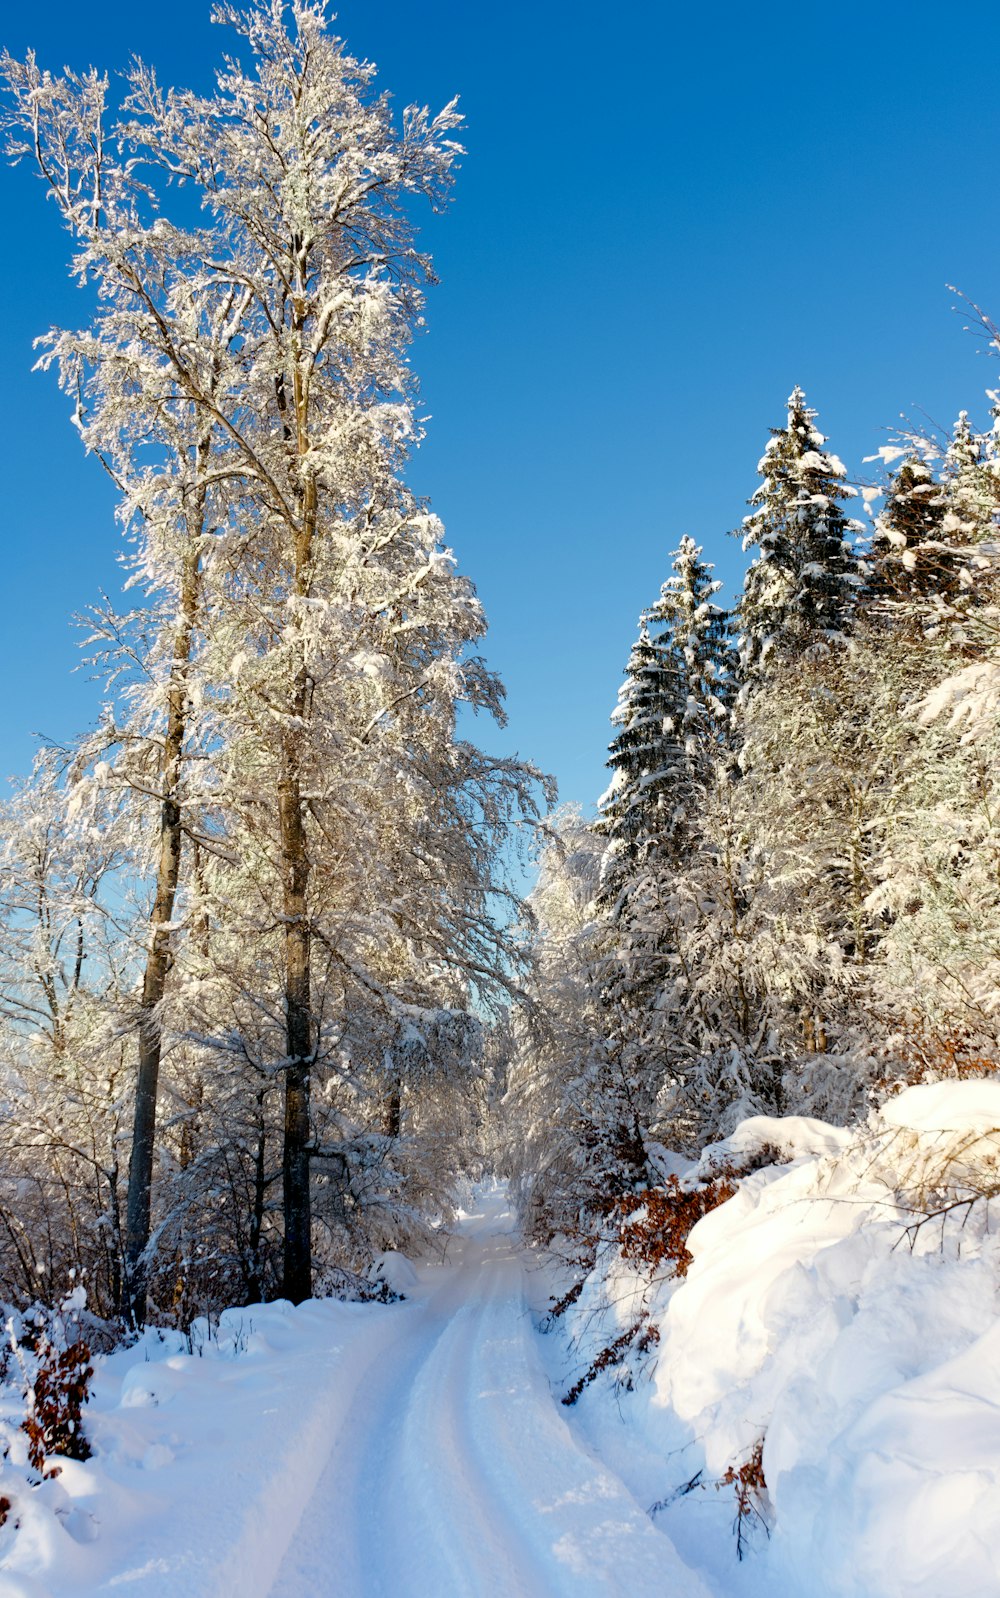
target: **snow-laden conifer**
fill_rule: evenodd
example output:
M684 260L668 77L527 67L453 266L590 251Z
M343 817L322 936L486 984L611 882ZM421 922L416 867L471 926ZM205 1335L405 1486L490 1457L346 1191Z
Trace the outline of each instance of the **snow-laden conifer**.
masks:
M607 1053L606 1140L620 1166L619 1183L633 1166L632 1180L642 1173L668 1074L669 1041L674 1025L679 958L672 900L676 877L699 849L704 796L731 747L734 660L727 613L715 599L721 587L694 540L686 536L672 556L672 569L657 602L644 614L613 723L620 728L610 748L613 781L603 801L599 829L608 839L602 870L604 960L601 975ZM621 1105L617 1120L612 1111L615 1096Z
M871 570L865 598L881 602L905 600L915 596L925 596L939 589L957 587L954 550L943 542L943 525L947 510L946 496L929 463L914 453L905 458L891 478L882 512L877 516L872 539Z
M804 391L796 387L789 399L787 426L774 430L757 469L763 480L751 499L752 510L743 523L743 548L754 550L739 608L743 670L751 679L772 652L785 659L816 652L841 642L849 631L860 577L853 541L861 526L845 516L841 503L856 493L845 481L845 469L838 457L825 449L826 439L815 425L816 412L806 405Z
M607 763L613 778L600 803L599 829L608 840L604 871L606 901L613 902L623 884L634 883L651 858L676 860L684 850L686 819L696 805L695 790L720 741L727 736L733 684L733 663L727 612L715 601L721 586L692 538L684 537L672 557L672 575L664 582L658 601L643 615L611 722L615 730Z

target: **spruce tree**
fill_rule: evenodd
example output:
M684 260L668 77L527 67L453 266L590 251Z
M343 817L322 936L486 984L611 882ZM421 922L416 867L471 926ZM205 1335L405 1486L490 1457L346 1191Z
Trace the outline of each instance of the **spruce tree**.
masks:
M973 430L967 411L960 412L944 455L932 440L919 439L890 482L885 507L877 519L872 544L867 596L908 632L946 639L965 651L973 639L975 612L985 596L979 575L988 563L976 549L993 534L1000 505L1000 477L995 466L996 431L983 435ZM941 461L939 474L935 477L930 462L936 455Z
M942 480L947 507L942 529L946 540L964 553L995 533L1000 509L1000 480L993 452L996 446L996 433L981 435L972 429L967 412L962 411L957 419L942 467ZM963 582L955 587L972 587L971 583Z
M624 679L611 720L616 731L609 748L608 766L612 773L611 783L599 802L598 831L607 837L602 897L606 905L613 905L623 884L632 876L645 855L655 831L653 821L664 776L664 741L674 707L659 645L652 640L644 617L629 656Z
M842 462L826 448L801 388L790 396L787 427L774 430L758 469L764 481L751 499L752 512L744 522L744 547L756 549L739 607L744 684L740 722L742 780L736 808L744 817L749 857L756 861L759 884L754 913L774 930L774 957L761 1014L769 1017L768 1071L772 1104L780 1111L799 1054L825 1053L836 1036L843 1006L829 976L863 954L865 873L864 810L850 775L856 758L858 725L847 676L850 654L845 646L856 625L862 571L851 540L862 528L845 515L841 502L853 496ZM843 751L835 730L842 727L851 734Z
M614 901L625 883L651 860L676 862L683 853L695 800L694 790L716 741L725 735L731 706L735 663L730 637L728 613L714 601L722 586L692 538L686 535L672 555L672 574L663 585L658 601L640 618L639 635L631 653L612 722L619 729L608 749L612 781L600 804L599 830L610 839L605 864L605 902Z
M748 571L740 609L743 669L752 678L772 651L787 660L826 649L849 633L859 580L857 560L850 539L861 528L844 514L840 503L856 492L844 482L845 470L837 456L823 450L826 440L814 424L816 412L807 407L803 391L797 386L789 398L787 427L774 430L757 470L764 480L749 502L754 509L744 522L744 548L758 551Z
M659 600L647 614L646 621L663 629L657 636L677 705L682 756L675 771L675 782L690 784L702 776L718 750L719 742L728 740L737 664L731 636L730 613L715 601L723 583L712 576L713 566L702 559L702 549L689 536L683 537L672 561L673 575L664 583Z
M958 581L957 570L942 540L947 503L945 495L927 463L914 453L906 458L892 478L883 511L877 519L874 532L868 594L875 601L904 601L914 598L924 598L944 585L949 589Z
M728 617L715 598L720 587L694 540L686 536L672 556L672 570L656 603L644 614L613 720L619 730L611 745L609 763L614 774L598 826L608 839L602 878L605 959L599 969L608 1053L594 1084L595 1124L590 1163L638 1181L663 1088L677 968L676 938L671 906L676 876L697 848L704 795L718 755L728 742L734 679Z

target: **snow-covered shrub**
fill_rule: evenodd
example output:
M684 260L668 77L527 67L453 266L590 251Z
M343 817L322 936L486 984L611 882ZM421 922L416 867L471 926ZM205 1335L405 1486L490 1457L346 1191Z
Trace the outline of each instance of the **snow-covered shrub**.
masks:
M732 1197L736 1193L735 1169L724 1169L704 1182L688 1185L671 1175L666 1178L662 1187L648 1189L618 1202L617 1244L623 1258L651 1273L665 1269L677 1279L685 1276L692 1259L687 1242L693 1227L709 1212Z
M733 1196L699 1220L686 1239L691 1260L684 1277L649 1270L608 1240L574 1303L556 1323L565 1337L567 1375L574 1375L645 1315L660 1335L641 1365L622 1348L623 1367L599 1372L575 1406L581 1425L610 1452L681 1548L704 1563L706 1540L731 1517L732 1497L702 1491L720 1480L767 1518L770 1542L738 1515L749 1553L776 1591L844 1598L939 1598L947 1591L987 1596L998 1588L1000 1535L1000 1323L997 1319L1000 1255L994 1216L1000 1188L1000 1082L950 1081L905 1089L853 1133L807 1118L766 1118L746 1124L689 1170L681 1185L769 1144L785 1158L743 1175ZM617 1376L618 1406L607 1404L607 1383Z
M34 1350L34 1368L27 1394L28 1410L22 1427L28 1439L28 1462L43 1478L59 1475L59 1466L50 1462L53 1455L84 1461L90 1457L91 1449L82 1427L82 1410L88 1399L90 1381L93 1375L90 1348L79 1340L60 1350L44 1336Z

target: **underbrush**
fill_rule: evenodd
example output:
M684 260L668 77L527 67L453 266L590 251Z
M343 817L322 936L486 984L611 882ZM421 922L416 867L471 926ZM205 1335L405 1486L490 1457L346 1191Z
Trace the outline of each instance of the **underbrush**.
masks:
M703 1218L735 1195L742 1179L765 1166L782 1162L782 1155L772 1144L765 1143L738 1163L726 1158L709 1164L709 1173L699 1179L668 1175L661 1184L618 1197L609 1207L605 1222L595 1237L581 1240L585 1243L584 1274L561 1297L551 1303L545 1323L549 1327L578 1303L600 1251L615 1250L622 1261L634 1267L650 1288L668 1280L683 1280L693 1259L687 1245L692 1230ZM635 1380L634 1361L626 1362L627 1356L652 1354L661 1337L643 1299L643 1306L627 1327L599 1349L562 1398L563 1405L572 1405L601 1373L610 1370L620 1385L630 1388Z
M5 1322L5 1344L0 1362L0 1460L0 1526L6 1524L24 1494L61 1475L61 1460L88 1460L92 1451L84 1426L84 1410L89 1400L93 1369L90 1346L79 1333L83 1294L77 1289L55 1311L36 1306L26 1314L8 1313Z

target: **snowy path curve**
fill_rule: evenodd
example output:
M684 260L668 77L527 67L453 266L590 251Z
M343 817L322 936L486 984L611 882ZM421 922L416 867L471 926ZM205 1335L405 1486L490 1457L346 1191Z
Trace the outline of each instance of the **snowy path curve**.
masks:
M551 1595L708 1598L707 1590L615 1477L575 1438L551 1393L540 1363L526 1301L524 1268L504 1190L480 1191L476 1214L467 1215L450 1243L447 1265L424 1268L419 1293L392 1322L397 1333L390 1344L379 1343L365 1369L356 1371L355 1396L331 1440L329 1457L290 1541L267 1598L499 1598L547 1598Z

